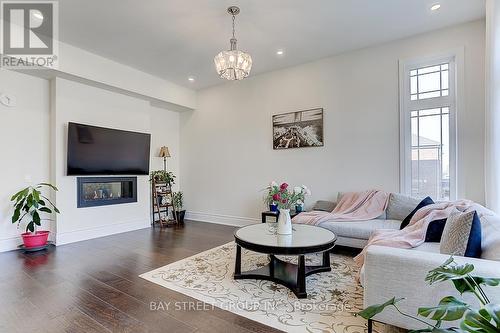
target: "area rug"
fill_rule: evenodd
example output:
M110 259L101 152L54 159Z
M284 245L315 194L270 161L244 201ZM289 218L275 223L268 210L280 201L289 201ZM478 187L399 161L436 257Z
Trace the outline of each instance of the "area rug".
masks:
M363 288L356 282L357 268L351 256L331 254L332 271L307 276L307 299L297 299L295 295L285 287L269 281L257 280L236 280L232 278L234 272L235 244L229 243L140 275L140 277L164 287L184 294L205 303L231 312L286 332L337 332L352 333L365 332L367 328L366 320L353 315L362 309L363 301ZM242 270L244 271L261 267L270 261L267 256L253 252L242 250ZM312 265L321 263L321 254L306 255L306 264ZM296 261L296 257L279 256L280 258L292 262Z

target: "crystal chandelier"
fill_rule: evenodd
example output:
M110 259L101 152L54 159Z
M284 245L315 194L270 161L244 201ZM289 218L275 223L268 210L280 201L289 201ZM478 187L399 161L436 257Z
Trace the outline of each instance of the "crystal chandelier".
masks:
M252 65L252 59L249 54L237 49L237 40L235 37L235 16L240 13L240 9L236 6L232 6L227 9L227 11L232 17L232 37L230 40L230 50L220 52L219 54L214 57L214 61L217 73L222 78L229 80L241 80L247 77L250 73Z

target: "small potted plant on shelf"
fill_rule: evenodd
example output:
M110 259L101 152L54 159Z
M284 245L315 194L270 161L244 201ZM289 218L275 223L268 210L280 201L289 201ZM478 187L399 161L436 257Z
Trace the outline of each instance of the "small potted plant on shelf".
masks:
M301 213L304 209L305 196L311 195L311 191L304 185L300 186L302 187L295 187L294 189L294 193L296 197L295 209L296 213Z
M184 219L186 210L183 210L183 194L180 190L179 192L174 192L173 195L173 204L177 218L179 223L184 223Z
M174 184L175 184L175 180L176 176L171 172L168 172L164 170L155 170L157 171L152 171L150 174L150 182L163 182L170 186Z
M278 206L275 200L274 199L279 192L280 192L280 188L277 182L273 181L266 187L267 192L264 198L265 205L266 204L269 208L269 210L273 212L277 212L278 210Z
M12 216L12 223L19 226L22 222L26 222L26 232L21 234L25 249L45 246L49 235L49 231L43 230L37 230L37 227L41 226L41 221L52 219L43 217L47 214L60 213L56 206L52 203L50 199L42 193L42 189L57 191L56 187L47 183L41 183L34 186L30 186L23 189L18 192L11 197L11 201L13 204L14 212Z

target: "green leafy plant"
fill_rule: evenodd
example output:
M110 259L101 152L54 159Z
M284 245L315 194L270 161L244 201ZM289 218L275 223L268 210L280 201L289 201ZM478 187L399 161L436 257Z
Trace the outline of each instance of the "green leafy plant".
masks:
M174 192L173 195L173 204L176 211L181 211L183 207L183 194L180 190L179 192Z
M42 218L44 214L61 213L54 204L53 204L49 198L42 194L42 189L46 189L55 191L59 190L54 186L47 183L41 183L34 186L30 186L23 189L18 192L11 197L11 202L13 202L14 212L12 216L12 223L19 225L23 222L27 222L26 228L26 232L35 232L38 225L41 226L41 221L48 220L52 220L49 218Z
M366 319L371 319L376 315L382 312L388 307L394 307L396 311L402 315L413 319L427 326L423 329L412 332L437 332L435 333L454 332L487 333L496 333L500 332L500 304L492 304L482 286L490 286L497 287L500 283L500 278L485 278L472 275L475 267L471 264L458 265L451 256L445 263L429 272L425 280L430 284L447 281L451 281L458 292L462 295L466 293L470 293L476 296L481 305L481 309L474 309L468 304L463 301L451 296L444 297L437 306L431 307L420 307L418 310L418 316L436 321L435 325L423 319L402 312L396 305L404 299L393 298L384 303L370 306L357 314ZM460 320L460 327L441 328L443 322L455 321Z
M152 171L150 174L150 182L154 181L157 182L164 182L170 185L170 186L174 184L175 184L175 180L176 176L171 172L169 172L162 170L155 170L157 171Z

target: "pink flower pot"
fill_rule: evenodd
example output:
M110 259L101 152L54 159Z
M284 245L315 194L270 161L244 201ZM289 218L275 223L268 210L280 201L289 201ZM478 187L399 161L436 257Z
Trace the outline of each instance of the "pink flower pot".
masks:
M30 248L44 246L47 242L48 237L50 232L48 231L36 231L36 233L29 233L29 232L21 234L25 248Z

